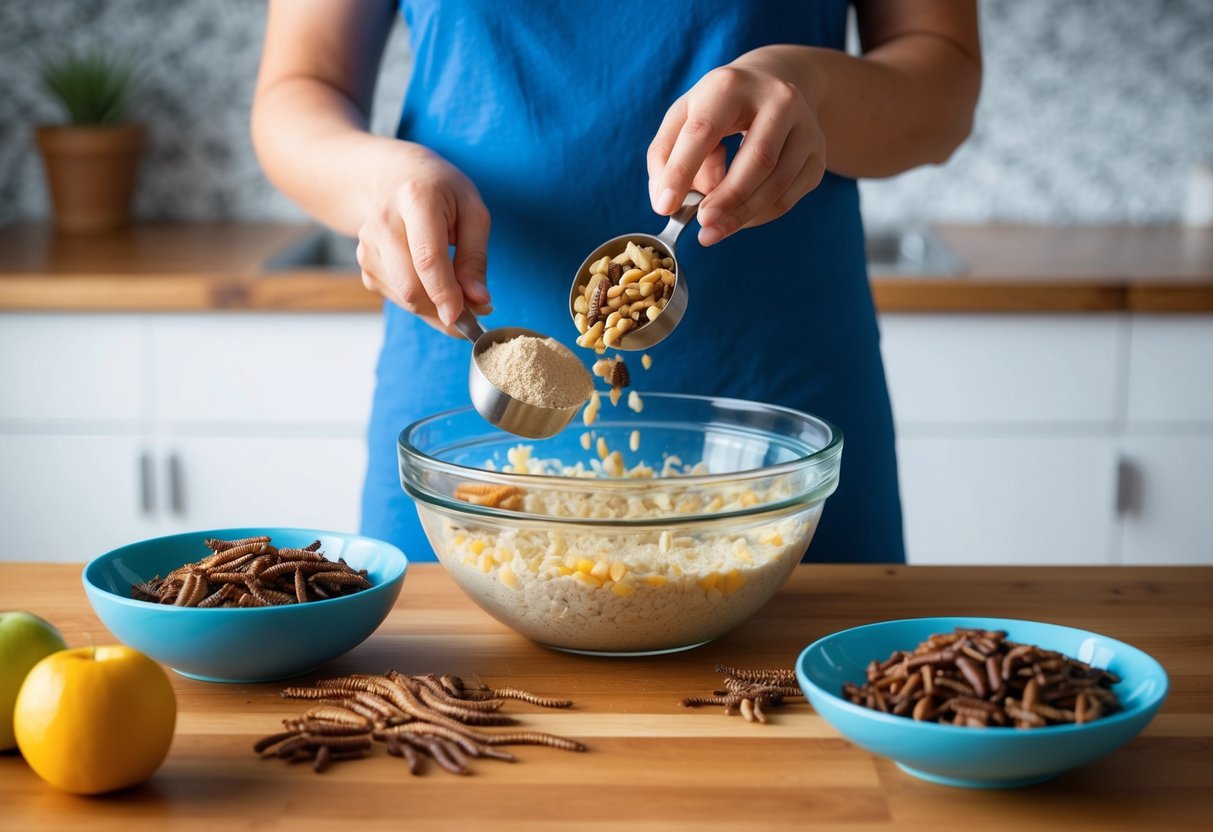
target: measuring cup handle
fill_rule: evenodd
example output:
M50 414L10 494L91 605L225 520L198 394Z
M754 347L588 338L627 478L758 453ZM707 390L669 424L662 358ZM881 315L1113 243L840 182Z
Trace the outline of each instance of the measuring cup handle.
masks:
M453 325L462 335L474 344L485 332L475 315L465 303L463 310Z
M705 195L692 189L688 194L681 208L670 216L667 226L656 237L662 242L673 252L678 239L686 226L695 215L699 204Z

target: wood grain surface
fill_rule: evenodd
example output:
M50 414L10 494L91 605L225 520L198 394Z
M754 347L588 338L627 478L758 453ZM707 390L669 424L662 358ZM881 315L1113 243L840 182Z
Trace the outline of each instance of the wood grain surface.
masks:
M0 755L0 828L16 830L338 829L649 830L681 829L964 830L1207 829L1213 762L1213 568L803 566L761 612L730 635L699 649L663 657L620 659L582 657L544 649L514 634L475 607L437 565L414 565L393 614L367 642L305 680L349 672L448 672L576 700L570 711L544 711L516 702L506 707L528 727L579 738L591 748L584 755L519 745L517 762L473 761L474 774L461 778L430 767L417 778L378 748L373 758L337 763L325 774L254 756L250 744L302 708L276 696L282 685L214 685L172 675L180 710L176 739L164 766L146 784L104 798L75 798L42 784L15 753ZM965 613L1029 618L1091 629L1132 643L1159 658L1171 677L1172 691L1161 712L1141 736L1111 755L1039 786L1009 791L973 791L926 784L848 743L801 701L773 711L770 725L751 724L715 709L687 710L678 704L685 695L708 692L719 683L714 664L791 667L800 650L816 638L842 628L884 619ZM71 646L111 640L90 610L73 565L0 564L0 609L26 609L58 624Z
M357 274L308 270L266 273L260 268L267 259L309 234L313 227L302 224L244 223L142 224L104 234L62 234L45 224L19 223L0 227L0 311L337 311L379 311L382 301L364 289ZM962 275L894 275L872 268L871 283L877 307L881 312L1104 312L1127 310L1173 313L1213 311L1213 230L1172 227L1062 227L1017 225L940 226L940 235L968 266Z

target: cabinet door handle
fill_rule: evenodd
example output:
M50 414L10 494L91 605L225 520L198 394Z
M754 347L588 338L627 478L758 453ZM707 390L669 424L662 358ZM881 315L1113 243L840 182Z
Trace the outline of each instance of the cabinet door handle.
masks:
M183 476L181 461L177 453L169 454L167 462L169 503L172 514L181 515L185 513L185 502Z
M146 516L154 513L156 508L155 491L155 478L152 454L145 450L140 456L139 461L140 496L141 510Z
M1128 458L1122 457L1117 462L1116 483L1116 512L1118 516L1140 513L1142 507L1143 493L1143 487L1142 474L1138 467Z

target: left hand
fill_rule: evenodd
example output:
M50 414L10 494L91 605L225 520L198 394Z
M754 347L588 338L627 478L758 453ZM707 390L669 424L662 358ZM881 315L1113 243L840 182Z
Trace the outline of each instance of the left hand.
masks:
M691 187L706 195L698 209L700 245L710 246L742 228L763 224L783 215L821 182L825 168L825 142L814 105L781 68L779 61L759 48L722 67L710 71L671 106L650 146L647 157L651 198L655 212L666 216L679 209ZM740 132L744 137L739 150L726 172L723 138Z

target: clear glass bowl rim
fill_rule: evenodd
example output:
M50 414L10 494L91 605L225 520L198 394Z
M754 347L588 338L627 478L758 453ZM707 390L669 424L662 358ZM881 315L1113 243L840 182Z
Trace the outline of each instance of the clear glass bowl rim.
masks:
M668 515L652 518L581 518L561 517L476 505L428 489L418 488L402 476L402 487L414 500L462 514L470 514L512 521L533 520L564 525L637 527L668 525L671 521L698 522L742 518L781 512L822 502L836 487L838 478L837 461L843 446L843 436L840 429L828 420L788 407L732 398L666 393L645 393L644 400L680 400L741 410L759 410L783 415L812 424L827 431L830 439L822 448L795 459L760 468L724 473L638 480L627 478L577 479L577 486L607 492L614 490L628 491L662 482L676 482L680 488L707 488L732 485L749 480L791 474L804 469L836 465L833 474L812 488L775 503L761 503L749 508L691 515ZM440 420L475 412L471 405L440 412L411 422L398 435L398 452L401 462L432 471L469 479L526 487L567 488L571 479L555 475L517 474L459 465L429 456L414 445L410 438L414 431Z

